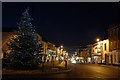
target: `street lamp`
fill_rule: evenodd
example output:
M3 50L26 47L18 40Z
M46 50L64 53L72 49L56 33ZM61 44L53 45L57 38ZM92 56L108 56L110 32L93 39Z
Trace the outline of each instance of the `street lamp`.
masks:
M61 45L61 48L63 48L63 45Z
M100 53L101 57L100 56L101 60L101 64L102 62L102 53L101 49L102 45L101 47L101 42L99 38L97 38L97 55L100 51L101 55Z
M63 49L63 45L60 46L61 54L62 54Z
M100 40L98 37L96 41L99 42Z
M61 46L61 51L62 57L65 63L65 69L67 69L67 61L65 55L63 53L63 49L64 51L62 44Z
M63 51L63 46L62 44L59 48L59 54L60 52L59 57L59 62L61 62Z

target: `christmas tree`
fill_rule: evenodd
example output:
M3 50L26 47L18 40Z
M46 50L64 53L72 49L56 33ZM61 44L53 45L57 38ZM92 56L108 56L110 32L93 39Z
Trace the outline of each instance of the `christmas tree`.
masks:
M17 32L16 30L16 35L13 36L10 40L10 42L8 42L8 47L10 51L10 52L7 56L7 57L10 61L10 66L14 69L32 69L38 66L38 65L40 61L39 54L41 47L40 48L41 43L38 39L38 38L37 34L38 35L33 26L31 22L32 22L33 19L31 17L28 12L29 9L25 9L27 10L22 14L24 16L20 19L22 20L18 23L18 28L19 28Z

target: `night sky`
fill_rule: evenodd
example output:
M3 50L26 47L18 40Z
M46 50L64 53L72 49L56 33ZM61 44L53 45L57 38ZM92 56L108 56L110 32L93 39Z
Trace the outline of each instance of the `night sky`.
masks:
M90 3L77 2L71 3L73 2L55 3L51 3L53 2L47 3L40 2L34 3L13 3L9 2L11 3L3 3L2 6L2 19L3 31L10 30L11 27L11 29L15 29L17 28L17 24L20 20L20 17L22 17L22 14L28 6L30 9L30 11L29 11L33 19L33 24L36 28L37 32L43 35L48 41L52 41L53 42L57 45L72 46L78 46L82 44L89 44L93 42L94 42L97 37L103 38L107 38L107 29L109 26L110 25L118 22L119 15L118 10L119 12L118 5L120 3L94 3L90 2Z

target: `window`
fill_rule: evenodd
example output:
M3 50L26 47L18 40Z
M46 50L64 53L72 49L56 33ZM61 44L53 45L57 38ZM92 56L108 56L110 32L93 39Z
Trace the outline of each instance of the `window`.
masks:
M110 31L109 34L110 38L112 35L112 31Z
M106 50L106 42L104 45L104 50Z
M116 50L117 47L117 41L114 41L114 46Z
M120 40L118 40L118 49L120 49Z
M119 37L120 33L120 28L118 28L118 37L120 40L120 35Z
M116 31L117 30L113 29L113 36L116 36Z
M113 30L111 30L111 34L110 34L112 38L113 34Z
M116 36L118 36L119 28L117 28L116 31Z
M110 51L111 51L113 47L112 48L113 45L111 41L110 44Z

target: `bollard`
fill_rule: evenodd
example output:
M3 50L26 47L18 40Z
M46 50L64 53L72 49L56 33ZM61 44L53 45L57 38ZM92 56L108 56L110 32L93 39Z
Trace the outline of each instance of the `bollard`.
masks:
M52 65L53 63L53 68L55 65L55 61L53 59L52 63L53 61Z
M44 63L42 63L42 72L44 72Z
M67 60L65 60L65 69L67 69Z

